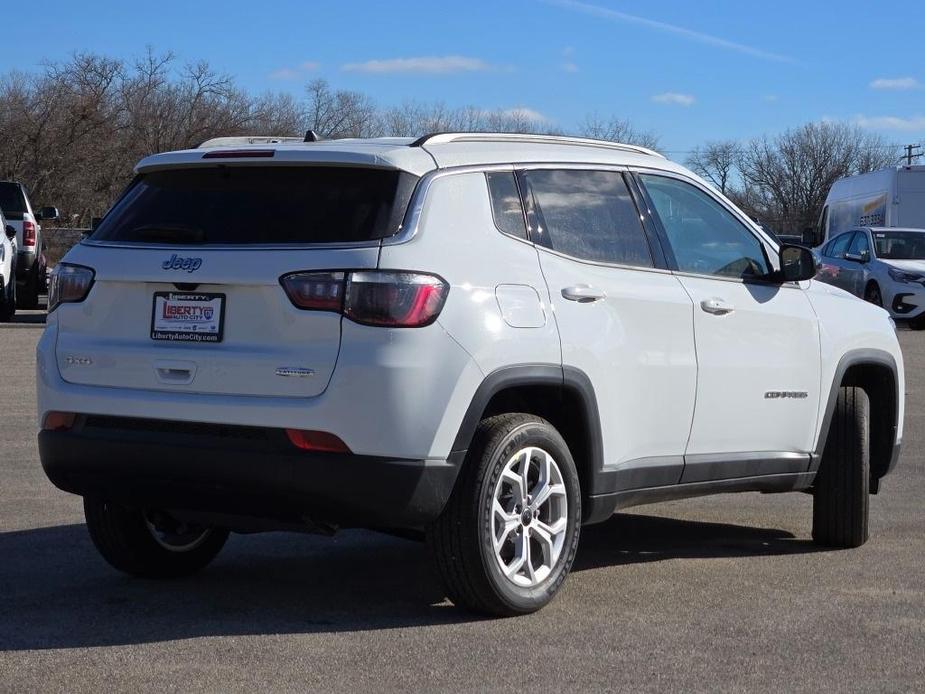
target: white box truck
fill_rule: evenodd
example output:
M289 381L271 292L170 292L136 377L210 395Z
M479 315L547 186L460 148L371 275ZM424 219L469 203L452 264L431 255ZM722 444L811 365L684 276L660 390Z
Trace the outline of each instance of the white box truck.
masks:
M925 228L925 166L902 165L864 174L846 177L835 182L829 192L817 226L813 232L812 245L817 246L843 231L858 227L886 227Z

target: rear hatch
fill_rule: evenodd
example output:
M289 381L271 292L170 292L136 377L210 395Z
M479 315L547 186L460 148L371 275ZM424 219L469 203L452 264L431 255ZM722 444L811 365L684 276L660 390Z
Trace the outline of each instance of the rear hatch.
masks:
M334 370L340 346L341 315L333 312L300 310L293 305L279 282L286 273L310 270L372 269L377 266L380 240L398 229L417 177L397 170L340 166L230 165L157 170L139 175L89 239L71 251L65 262L88 266L96 273L87 300L58 307L57 361L63 378L72 383L109 387L275 397L308 397L322 394Z

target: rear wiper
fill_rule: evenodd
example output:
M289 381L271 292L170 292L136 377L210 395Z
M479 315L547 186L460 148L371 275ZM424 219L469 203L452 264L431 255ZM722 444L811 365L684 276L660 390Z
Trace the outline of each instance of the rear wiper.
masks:
M155 242L188 243L200 243L206 240L206 233L202 228L180 225L158 224L150 224L137 227L131 231L141 240Z

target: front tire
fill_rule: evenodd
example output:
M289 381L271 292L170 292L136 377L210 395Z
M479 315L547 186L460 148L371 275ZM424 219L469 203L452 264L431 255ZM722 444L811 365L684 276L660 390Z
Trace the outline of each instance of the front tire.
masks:
M93 498L84 498L84 508L87 525L92 541L105 560L116 569L132 575L148 578L174 578L190 575L201 570L213 560L227 540L228 531L212 528L197 528L179 522L163 514L149 513Z
M881 291L879 285L874 282L870 282L865 289L864 299L870 303L882 307L883 303Z
M869 537L869 401L865 391L857 387L841 387L822 459L814 484L813 519L812 538L817 544L831 547L854 548L863 545Z
M452 496L440 517L428 530L427 537L436 567L454 604L495 616L513 616L534 612L552 601L573 565L580 532L581 514L580 485L575 465L564 439L548 421L529 414L504 414L485 419L479 424Z

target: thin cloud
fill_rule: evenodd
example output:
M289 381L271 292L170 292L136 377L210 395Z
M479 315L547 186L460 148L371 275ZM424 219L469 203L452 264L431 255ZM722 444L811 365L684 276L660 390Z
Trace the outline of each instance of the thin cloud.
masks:
M905 132L914 132L918 131L925 132L925 115L919 115L910 117L888 116L874 116L872 117L861 115L855 118L855 122L861 127L880 130L891 130Z
M425 74L444 74L487 71L494 67L481 59L456 55L434 56L372 60L360 63L350 63L343 65L341 69L348 72L356 72L376 74L410 73Z
M502 114L510 118L541 123L549 122L549 118L540 112L530 108L524 107L518 107L507 109L502 111Z
M320 68L320 63L312 61L305 61L295 68L289 67L283 67L269 73L269 78L274 80L289 81L299 79L304 77L306 73L313 72Z
M762 95L762 100L768 103L773 103L777 102L779 99L778 95L772 94L768 94L763 96Z
M614 21L634 24L646 27L653 30L676 35L689 40L737 52L768 61L792 63L797 62L791 57L770 52L751 46L731 41L718 37L671 24L646 18L575 0L541 0L547 4L597 17Z
M678 105L684 107L691 107L697 99L692 95L674 92L666 92L652 96L652 101L663 104Z
M924 86L915 77L901 77L897 78L877 78L870 83L870 88L878 90L894 90L899 91L920 89Z

